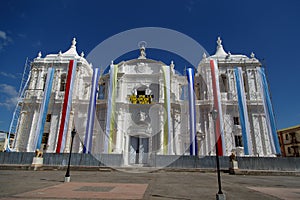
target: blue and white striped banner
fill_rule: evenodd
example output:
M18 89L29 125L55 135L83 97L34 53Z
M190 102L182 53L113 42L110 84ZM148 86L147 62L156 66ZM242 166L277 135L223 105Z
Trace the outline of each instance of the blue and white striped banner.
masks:
M196 155L198 154L198 150L196 136L196 120L195 101L194 82L194 69L192 68L187 68L186 73L188 82L189 102L189 110L190 120L189 118L190 126L190 155Z
M250 127L249 123L247 107L246 103L246 99L244 87L244 82L243 78L242 71L241 67L236 67L234 70L236 81L236 86L237 90L238 100L239 109L241 126L242 130L242 134L244 149L244 154L247 155L251 155L253 154L252 145L252 141L250 131Z
M263 100L264 107L267 124L269 132L269 135L272 140L271 143L272 148L272 152L277 154L280 155L281 153L278 137L276 129L275 120L275 119L271 102L271 100L269 92L268 84L267 82L265 73L264 68L258 67L257 68L259 81L260 83L261 92Z
M41 106L40 108L39 117L36 130L36 138L35 143L36 149L40 149L41 147L42 138L44 133L44 127L48 110L48 107L52 89L52 86L54 74L54 68L48 68L47 77L44 90L44 94Z
M91 153L92 145L93 141L92 141L94 126L95 112L96 108L97 94L98 83L100 75L100 69L98 68L94 68L93 70L92 85L91 89L89 106L88 111L88 116L86 129L86 133L85 137L83 153Z

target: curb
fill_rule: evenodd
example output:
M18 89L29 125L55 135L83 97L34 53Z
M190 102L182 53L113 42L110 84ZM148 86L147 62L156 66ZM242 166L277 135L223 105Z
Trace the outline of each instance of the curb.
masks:
M116 171L131 172L145 173L168 172L188 172L209 173L215 173L217 169L207 168L163 168L141 167L143 168L135 167L118 167L98 166L70 166L71 171L91 171L112 172ZM234 174L230 175L246 175L253 176L257 175L266 176L300 176L300 171L278 171L256 170L249 170L237 169L239 170L234 170ZM20 170L43 171L50 171L52 170L63 171L67 169L67 166L56 166L44 165L40 167L35 167L31 165L0 165L0 170ZM224 173L229 173L229 169L220 169Z

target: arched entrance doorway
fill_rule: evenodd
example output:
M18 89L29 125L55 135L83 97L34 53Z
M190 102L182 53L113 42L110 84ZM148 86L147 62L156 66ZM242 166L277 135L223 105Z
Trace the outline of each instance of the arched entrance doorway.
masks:
M149 158L149 138L143 136L138 135L134 136L130 136L129 143L129 164L132 165L144 165L148 164Z

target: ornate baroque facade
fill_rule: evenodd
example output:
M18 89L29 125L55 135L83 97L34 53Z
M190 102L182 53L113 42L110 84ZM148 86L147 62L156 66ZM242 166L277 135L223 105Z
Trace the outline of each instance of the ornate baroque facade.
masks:
M17 132L13 147L17 151L33 152L37 147L43 148L45 152L68 152L70 148L71 129L76 128L78 133L74 143L73 152L99 154L103 153L122 154L124 159L124 164L146 164L152 154L180 155L189 154L190 142L190 116L187 91L188 82L186 76L175 73L173 61L168 65L159 61L146 58L145 47L140 47L141 54L138 58L116 64L111 64L109 73L98 76L90 63L85 59L83 53L79 56L76 50L76 42L74 38L71 48L64 53L50 54L42 58L40 53L31 64L31 72L30 81L23 100L21 114L19 119ZM270 117L267 113L267 97L264 93L261 74L261 64L252 53L250 58L244 55L233 55L224 51L220 38L218 38L216 54L208 57L204 54L202 60L197 67L194 79L196 117L195 121L197 146L197 154L201 156L215 155L215 127L211 112L214 107L214 99L218 98L220 119L219 124L222 143L222 155L229 155L233 152L239 155L260 156L275 156L276 152L276 140L271 133L274 126L270 121ZM211 59L217 63L217 80L213 80ZM213 93L214 83L218 83L217 92ZM72 76L70 70L71 65L75 70ZM93 80L97 81L93 91ZM96 98L94 109L92 98ZM240 78L242 85L236 84ZM58 150L58 143L62 143ZM53 75L49 74L52 68ZM68 104L67 97L71 99ZM75 61L72 65L70 60Z

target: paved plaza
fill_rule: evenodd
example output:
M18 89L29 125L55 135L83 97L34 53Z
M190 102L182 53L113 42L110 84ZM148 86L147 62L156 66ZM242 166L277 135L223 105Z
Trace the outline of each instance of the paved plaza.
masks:
M217 191L217 181L216 174L211 172L178 172L166 171L135 173L131 171L131 173L119 171L71 171L71 182L63 183L64 179L65 171L57 170L34 171L24 170L0 170L0 199L167 199L181 199L185 200L192 199L215 199L215 195ZM222 172L222 187L227 199L300 199L300 176L270 176L230 175Z

